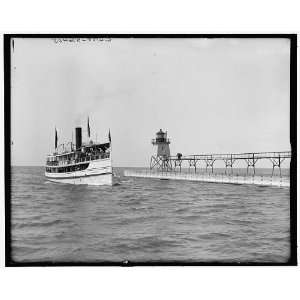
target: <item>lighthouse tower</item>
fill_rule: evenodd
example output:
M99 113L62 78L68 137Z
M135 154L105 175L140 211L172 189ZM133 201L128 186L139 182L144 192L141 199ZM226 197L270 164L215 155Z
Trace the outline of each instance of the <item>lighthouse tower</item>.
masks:
M172 169L172 166L170 158L170 146L169 148L170 141L167 137L167 132L163 132L161 128L156 134L156 138L152 140L152 144L157 147L157 151L156 156L152 156L151 158L150 165L150 169L156 168L161 171L168 171Z

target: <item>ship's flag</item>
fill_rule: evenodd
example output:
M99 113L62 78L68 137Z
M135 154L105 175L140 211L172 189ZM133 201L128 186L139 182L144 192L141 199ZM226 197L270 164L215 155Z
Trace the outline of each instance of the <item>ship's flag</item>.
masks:
M88 136L90 139L90 127L89 122L89 118L88 116L87 129Z
M109 132L108 137L110 143L111 141L111 137L110 130L109 128Z
M58 139L57 130L55 127L55 150L57 147Z

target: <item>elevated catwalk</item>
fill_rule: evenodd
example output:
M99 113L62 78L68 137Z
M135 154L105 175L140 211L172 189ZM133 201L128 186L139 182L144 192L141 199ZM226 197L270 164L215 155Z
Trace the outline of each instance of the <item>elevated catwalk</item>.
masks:
M172 172L146 171L140 171L124 170L124 176L131 177L149 178L166 180L170 179L175 180L182 180L204 182L220 183L237 184L248 184L264 186L286 187L290 187L290 182L289 178L282 177L276 176L251 176L247 175L245 176L237 175L215 174L184 173Z
M213 166L216 161L223 161L225 164L226 172L227 174L227 168L230 168L231 175L233 170L233 164L237 161L242 160L246 162L247 168L247 175L250 167L253 169L253 173L255 176L255 167L256 163L260 160L269 160L272 164L272 176L274 173L274 168L278 166L281 175L281 166L284 160L291 159L291 151L283 151L279 152L256 152L248 153L226 154L208 154L192 155L182 156L180 153L176 156L172 156L166 157L164 159L169 161L169 165L171 165L174 171L178 166L181 171L181 166L183 162L187 162L190 169L192 166L196 172L197 167L197 163L200 163L201 161L205 162L206 172L209 167L213 173Z

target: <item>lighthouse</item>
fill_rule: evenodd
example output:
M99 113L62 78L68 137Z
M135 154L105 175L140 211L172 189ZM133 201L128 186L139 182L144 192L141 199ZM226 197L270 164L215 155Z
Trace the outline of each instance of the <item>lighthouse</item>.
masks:
M170 146L170 141L167 137L167 132L163 132L161 128L156 134L156 138L152 140L152 145L157 146L157 150L156 154L151 157L150 165L150 169L154 169L155 168L161 171L167 171L172 170L172 164L170 158L170 149L169 144Z

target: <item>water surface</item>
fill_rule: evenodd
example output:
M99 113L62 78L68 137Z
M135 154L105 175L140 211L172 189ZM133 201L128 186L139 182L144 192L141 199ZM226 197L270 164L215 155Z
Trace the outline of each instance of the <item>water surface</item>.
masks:
M105 262L109 261L120 262L126 260L134 262L168 261L207 262L286 262L290 255L289 198L289 188L284 188L248 185L238 185L149 179L122 177L122 169L117 170L121 177L121 184L113 187L101 187L60 184L48 182L44 176L44 169L40 167L12 167L12 256L14 261L21 262L52 261L57 262Z

